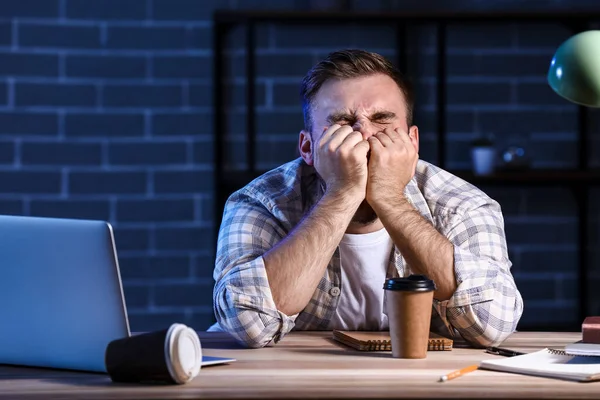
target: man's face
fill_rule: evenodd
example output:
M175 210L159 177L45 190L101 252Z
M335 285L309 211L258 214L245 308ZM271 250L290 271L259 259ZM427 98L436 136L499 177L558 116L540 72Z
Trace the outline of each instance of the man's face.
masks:
M323 128L336 124L353 126L354 130L362 132L364 140L386 128L400 128L408 132L406 116L406 105L403 94L391 77L381 74L364 77L342 80L330 80L323 84L314 99L312 111L313 131L313 142L317 143L323 132Z
M403 94L392 78L382 73L364 77L341 80L329 80L322 85L313 102L312 113L313 128L310 135L304 135L305 140L311 141L312 162L314 154L325 128L336 124L352 126L355 131L361 132L364 140L386 128L399 128L405 132L409 132L406 115L406 104ZM366 225L375 221L377 216L365 199L353 217L353 222ZM416 127L411 127L410 131L414 145L418 146Z

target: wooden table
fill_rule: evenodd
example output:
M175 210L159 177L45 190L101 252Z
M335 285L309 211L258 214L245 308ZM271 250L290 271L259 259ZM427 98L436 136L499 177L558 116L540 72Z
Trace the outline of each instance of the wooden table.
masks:
M448 352L429 352L427 360L409 360L393 359L389 352L359 353L331 341L331 332L293 332L275 347L260 349L242 349L225 334L200 332L204 355L232 357L239 361L230 364L203 368L193 381L185 385L157 385L115 384L105 375L41 369L0 366L0 397L14 399L81 398L86 399L103 398L118 399L237 398L479 398L600 398L600 383L581 383L489 371L479 370L445 383L437 382L441 375L495 356L485 353L482 349L456 348ZM549 333L519 332L512 335L502 346L527 351L534 351L545 347L558 348L582 338L580 333Z

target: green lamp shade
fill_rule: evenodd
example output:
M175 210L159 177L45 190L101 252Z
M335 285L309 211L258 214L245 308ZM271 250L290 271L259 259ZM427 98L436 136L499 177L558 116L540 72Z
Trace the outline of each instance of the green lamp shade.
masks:
M548 73L548 82L551 88L559 95L571 102L591 107L600 107L600 30L590 30L572 36L559 46L552 59Z

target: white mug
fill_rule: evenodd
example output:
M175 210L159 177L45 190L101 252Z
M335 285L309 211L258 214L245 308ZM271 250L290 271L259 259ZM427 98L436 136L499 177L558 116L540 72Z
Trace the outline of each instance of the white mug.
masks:
M494 148L490 147L477 147L471 149L471 153L472 161L473 171L475 175L488 175L494 172L496 160L496 153Z

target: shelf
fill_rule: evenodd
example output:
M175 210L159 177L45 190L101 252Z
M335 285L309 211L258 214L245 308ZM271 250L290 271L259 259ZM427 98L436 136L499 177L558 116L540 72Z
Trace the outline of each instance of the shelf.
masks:
M587 171L575 170L536 170L514 171L500 171L490 175L481 176L475 175L470 171L465 170L463 171L448 171L453 174L473 184L518 185L536 186L537 185L560 185L575 186L584 184L588 184L600 183L600 170L591 170Z
M469 22L482 23L480 21L506 23L507 18L513 22L547 22L551 21L572 22L576 23L600 17L600 13L592 11L581 12L561 10L549 11L503 11L495 10L486 12L463 10L459 12L453 11L434 12L430 11L420 12L384 10L379 12L359 11L303 11L274 11L232 10L216 10L213 15L214 21L220 23L242 23L250 21L257 22L274 22L281 21L287 23L321 23L328 22L357 23L375 23L388 21L408 21L412 23L421 23L447 21L454 23L462 23Z
M505 171L497 172L491 175L479 176L474 174L469 170L447 171L475 185L483 184L498 185L525 185L529 186L542 185L579 185L584 184L589 185L596 184L600 184L600 170L581 171L579 170L543 170L512 171ZM221 178L217 184L224 188L236 190L242 187L255 178L267 171L257 171L253 173L241 170L223 172Z

